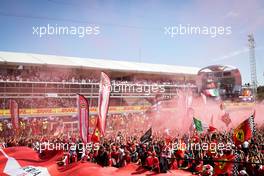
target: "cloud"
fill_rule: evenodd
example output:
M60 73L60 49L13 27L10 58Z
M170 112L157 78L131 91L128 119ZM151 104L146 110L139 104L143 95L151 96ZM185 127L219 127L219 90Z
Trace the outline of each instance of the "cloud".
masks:
M216 62L226 60L239 55L249 51L249 49L247 48L242 48L244 49L237 50L227 54L218 58L212 59L213 62Z
M243 48L239 50L236 50L223 56L210 60L213 62L217 62L227 60L233 57L249 52L249 48ZM259 50L264 48L263 46L258 46L260 47L256 47L255 50Z
M228 18L235 18L239 16L239 13L238 13L234 11L230 11L223 17Z

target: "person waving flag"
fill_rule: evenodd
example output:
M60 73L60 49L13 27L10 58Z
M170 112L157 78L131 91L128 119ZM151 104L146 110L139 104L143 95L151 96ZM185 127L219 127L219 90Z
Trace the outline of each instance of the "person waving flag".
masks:
M233 140L235 145L239 145L244 143L246 141L250 140L253 136L255 132L255 125L254 121L255 115L255 111L249 118L245 120L234 129L233 136Z

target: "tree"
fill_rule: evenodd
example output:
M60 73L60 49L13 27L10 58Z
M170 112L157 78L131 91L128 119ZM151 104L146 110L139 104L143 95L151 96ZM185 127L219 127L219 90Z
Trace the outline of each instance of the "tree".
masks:
M257 99L261 101L262 100L264 100L264 86L259 86L257 89Z

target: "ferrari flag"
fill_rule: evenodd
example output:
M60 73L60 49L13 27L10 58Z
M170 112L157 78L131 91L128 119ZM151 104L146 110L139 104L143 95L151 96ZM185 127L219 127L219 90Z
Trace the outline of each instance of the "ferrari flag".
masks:
M91 137L91 141L94 143L96 143L100 142L100 138L101 136L99 128L100 125L98 120L97 123L97 124Z
M89 104L87 99L82 95L80 95L78 94L77 98L78 110L79 128L80 135L84 143L86 143L88 142L89 130Z
M233 169L233 165L234 165L232 161L234 161L234 155L224 155L218 158L218 160L222 162L216 162L216 166L214 167L214 171L216 175L225 174L231 174L231 173Z
M255 131L254 116L255 112L253 115L244 121L237 127L234 130L233 136L233 140L235 144L235 145L239 145L244 143L246 141L250 140L252 138Z
M12 125L13 125L14 129L17 129L19 126L19 110L18 103L14 100L10 100L10 106L9 104L10 109L10 113Z
M99 91L98 108L98 119L99 129L101 133L102 136L104 136L106 127L106 120L109 104L109 98L111 89L111 85L109 77L105 74L106 73L101 72L101 78L99 86Z

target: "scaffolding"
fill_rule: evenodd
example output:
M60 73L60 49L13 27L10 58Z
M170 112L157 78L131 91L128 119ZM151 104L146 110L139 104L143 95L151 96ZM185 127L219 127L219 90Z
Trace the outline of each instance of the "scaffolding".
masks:
M253 35L254 34L249 34L248 36L249 52L250 66L251 80L251 84L253 91L253 95L255 99L257 92L257 79L256 68L255 51L255 41Z

